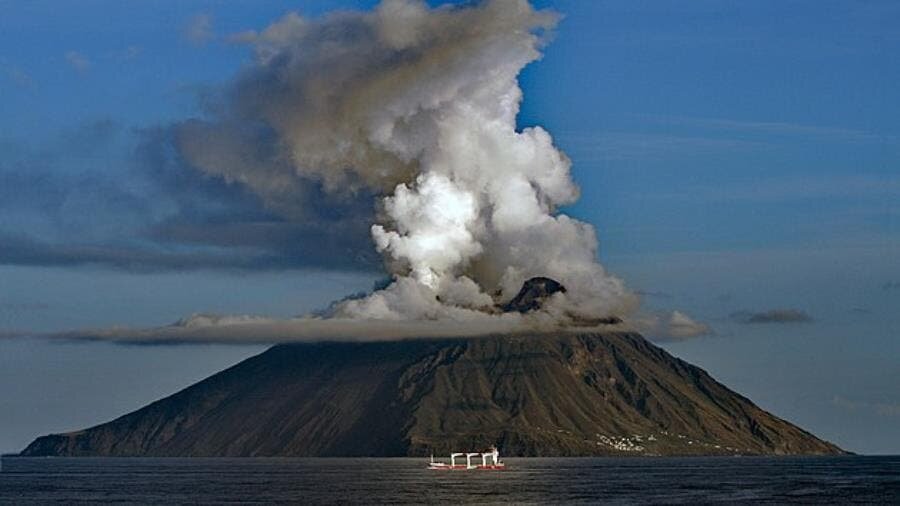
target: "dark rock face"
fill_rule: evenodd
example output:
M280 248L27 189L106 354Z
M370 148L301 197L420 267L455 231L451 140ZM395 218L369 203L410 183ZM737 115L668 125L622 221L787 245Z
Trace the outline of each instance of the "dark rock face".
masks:
M756 454L839 454L842 450L766 412L712 379L706 372L673 357L635 333L569 334L361 343L281 344L173 395L110 422L82 431L38 438L21 453L30 456L418 456L498 445L507 456Z
M557 292L566 293L566 288L558 282L552 279L544 277L535 277L527 280L518 293L513 299L502 307L503 312L510 312L514 311L522 313L534 310L539 309L544 301Z

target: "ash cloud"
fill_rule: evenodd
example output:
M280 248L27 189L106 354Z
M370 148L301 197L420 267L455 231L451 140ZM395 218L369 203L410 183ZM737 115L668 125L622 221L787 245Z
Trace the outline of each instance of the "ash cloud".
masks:
M559 18L554 12L534 9L526 0L496 0L433 8L418 0L385 0L371 12L337 12L311 20L291 12L262 30L245 32L231 39L250 46L254 59L225 88L205 98L204 116L132 133L139 139L128 171L142 183L138 189L112 182L110 192L122 194L121 207L109 216L131 216L129 233L122 233L122 220L113 220L118 228L98 238L54 241L41 234L21 235L0 229L14 246L1 262L63 265L95 263L133 270L215 268L266 269L309 267L374 269L381 262L392 281L368 294L334 303L321 317L207 326L202 331L183 325L148 330L148 335L185 339L252 324L266 338L306 333L308 328L328 337L396 326L400 334L428 336L446 327L453 334L581 325L599 319L629 318L638 307L638 297L597 261L598 243L594 227L559 212L560 207L575 202L580 193L570 174L570 161L539 125L517 130L516 120L523 95L516 78L525 66L538 59ZM543 276L557 280L567 288L527 316L501 312L527 279ZM658 320L659 335L681 340L710 330L677 311ZM71 199L72 187L61 185L52 206ZM57 216L72 215L61 205Z
M193 167L205 174L244 185L270 209L289 215L311 185L319 187L333 203L363 194L372 196L378 210L369 226L371 237L395 283L366 297L337 305L331 316L338 318L409 319L457 319L489 311L513 297L526 279L544 275L562 282L569 291L544 310L557 315L625 315L637 305L636 297L596 261L597 241L593 227L558 212L558 208L578 199L578 189L570 177L568 158L554 147L551 135L539 126L516 130L516 120L522 95L516 78L523 67L540 57L540 49L559 18L554 12L534 10L525 0L495 0L455 7L429 8L423 1L385 0L373 12L341 12L310 20L290 13L260 32L244 32L237 39L251 45L256 61L237 78L226 95L228 99L211 118L186 122L176 126L179 152Z
M738 323L747 324L777 324L810 323L814 319L804 311L790 308L784 309L774 309L758 312L741 311L730 314L730 319Z
M545 314L537 312L528 314L508 313L500 315L483 314L478 315L466 314L463 320L444 319L440 320L396 320L307 316L287 319L274 319L250 315L226 315L194 314L170 325L152 328L137 328L117 327L49 333L19 332L0 332L0 338L32 337L57 341L99 341L125 345L226 344L270 344L300 342L341 341L382 341L418 338L449 338L472 337L496 334L532 334L538 332L631 330L626 326L579 327L563 326Z
M27 337L59 341L99 341L125 345L230 344L234 345L334 341L385 341L401 339L474 337L499 334L513 334L530 335L538 333L636 331L659 343L678 342L714 334L713 329L679 311L637 314L627 321L607 322L571 322L544 311L492 313L469 311L449 306L437 310L440 316L436 318L385 319L356 316L345 317L335 316L331 310L316 312L308 315L282 319L251 315L193 314L169 325L147 328L134 328L120 326L46 333L19 331L0 332L0 338L18 338ZM340 305L350 300L365 298L368 294L355 294L333 304Z
M213 269L242 270L326 269L377 271L381 262L368 234L374 208L371 196L361 194L335 202L318 187L309 185L289 213L268 209L259 198L238 182L229 182L203 174L188 166L174 147L173 127L131 129L108 119L98 119L59 132L56 137L37 146L0 138L0 210L5 218L0 223L0 265L63 266L92 265L137 272Z

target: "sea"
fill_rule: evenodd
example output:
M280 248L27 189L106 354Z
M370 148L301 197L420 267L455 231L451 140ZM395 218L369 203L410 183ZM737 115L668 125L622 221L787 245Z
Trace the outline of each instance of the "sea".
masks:
M397 458L322 459L260 458L3 458L0 473L0 505L117 503L133 504L549 504L900 504L900 456L844 456L840 457L590 458L506 458L508 469L501 471L427 471L425 459Z

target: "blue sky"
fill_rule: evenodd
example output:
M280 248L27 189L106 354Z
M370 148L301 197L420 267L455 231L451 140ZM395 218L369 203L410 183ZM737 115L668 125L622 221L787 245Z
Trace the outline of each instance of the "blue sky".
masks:
M542 60L526 68L520 79L525 96L519 124L544 126L573 161L573 175L582 188L582 199L566 211L597 226L603 263L643 294L646 307L682 310L712 326L716 335L662 345L775 413L855 452L900 453L900 122L899 5L892 1L536 2L566 15ZM229 35L265 26L290 9L311 17L336 8L369 8L374 2L324 1L89 2L0 2L0 266L0 331L162 325L194 312L249 313L286 316L308 312L348 293L368 289L381 275L365 255L336 263L291 240L304 234L267 214L233 187L178 178L160 139L168 123L202 115L221 87L249 61L248 48L228 42ZM18 451L37 434L79 428L117 416L261 350L250 346L137 347L106 344L52 344L35 339L0 340L0 451ZM266 224L258 234L263 252L213 241L184 240L186 229L240 227L249 222ZM790 308L806 313L811 321L747 324L731 315Z

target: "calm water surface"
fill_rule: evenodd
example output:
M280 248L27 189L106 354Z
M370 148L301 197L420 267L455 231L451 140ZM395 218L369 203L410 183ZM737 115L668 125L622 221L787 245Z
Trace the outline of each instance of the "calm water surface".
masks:
M298 503L310 504L383 503L420 504L486 503L649 504L721 503L900 504L900 456L884 457L743 458L671 458L507 459L508 470L495 472L427 471L423 459L207 459L3 458L0 473L0 504L24 504L116 502L149 504Z

